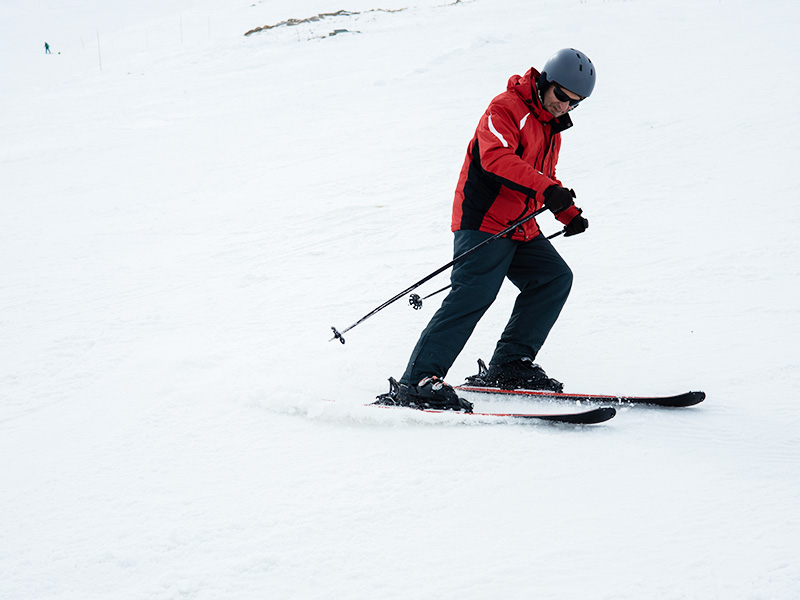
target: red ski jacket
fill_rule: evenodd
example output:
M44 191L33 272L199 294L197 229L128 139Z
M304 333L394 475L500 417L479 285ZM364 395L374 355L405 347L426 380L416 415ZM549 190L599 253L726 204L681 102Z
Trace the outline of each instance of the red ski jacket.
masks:
M478 230L494 234L543 206L544 190L553 185L562 185L554 174L561 143L560 132L572 126L569 114L556 118L542 107L536 87L539 72L531 68L524 76L514 75L509 79L507 90L493 99L484 114L469 145L456 190L451 223L451 230ZM513 232L512 239L526 241L539 235L539 226L532 218ZM556 215L557 219L566 225L578 213L578 209L574 206Z

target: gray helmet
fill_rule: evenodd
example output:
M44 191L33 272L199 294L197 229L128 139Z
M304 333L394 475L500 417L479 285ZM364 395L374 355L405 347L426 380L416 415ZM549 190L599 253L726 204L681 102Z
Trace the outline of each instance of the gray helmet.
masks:
M590 59L581 51L571 48L566 48L558 51L548 59L541 73L542 83L547 84L554 82L574 93L586 98L591 95L595 84L595 69ZM540 90L544 91L545 85L540 85Z

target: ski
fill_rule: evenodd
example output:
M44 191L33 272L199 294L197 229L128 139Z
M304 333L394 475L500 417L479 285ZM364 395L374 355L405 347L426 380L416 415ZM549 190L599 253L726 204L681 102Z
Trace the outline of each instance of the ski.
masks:
M599 407L577 412L547 414L519 413L473 412L471 413L445 410L425 409L376 403L372 403L365 406L373 406L383 408L418 411L426 413L456 415L471 418L491 418L522 421L531 420L547 421L557 423L577 424L586 425L602 423L609 420L615 416L617 410L612 407Z
M671 396L623 396L584 394L561 393L543 390L512 390L490 387L484 387L468 385L454 386L455 390L478 394L491 394L550 400L557 400L632 404L653 405L667 407L688 407L701 403L705 398L705 393L701 391L693 391Z

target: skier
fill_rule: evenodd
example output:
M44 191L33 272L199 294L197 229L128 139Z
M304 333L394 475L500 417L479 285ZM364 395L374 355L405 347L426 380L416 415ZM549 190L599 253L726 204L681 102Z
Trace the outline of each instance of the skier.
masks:
M520 290L510 318L486 370L480 361L480 373L467 379L472 385L559 391L564 387L533 362L568 297L572 282L572 271L531 219L453 266L451 277L451 290L419 338L399 384L390 378L391 391L378 397L382 403L471 412L472 405L443 380L477 324L496 297L506 276ZM506 91L493 99L481 119L469 145L455 193L451 227L454 234L454 257L459 255L544 206L564 225L566 237L583 233L589 222L574 204L575 192L563 186L555 171L561 143L561 132L573 125L568 113L593 92L596 70L586 54L571 48L558 51L547 60L541 73L532 68L527 73L510 77Z
M45 53L46 54L51 54L50 47L48 43L46 41L44 45Z

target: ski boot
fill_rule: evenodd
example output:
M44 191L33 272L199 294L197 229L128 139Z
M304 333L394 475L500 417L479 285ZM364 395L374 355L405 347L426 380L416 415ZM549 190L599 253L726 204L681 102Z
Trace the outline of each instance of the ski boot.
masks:
M563 389L562 383L547 376L544 370L529 358L524 358L511 361L498 366L493 365L487 368L486 364L478 358L479 373L475 375L467 377L465 385L479 387L495 387L510 390L516 389L549 391L561 393Z
M438 377L425 377L415 387L399 383L393 378L389 378L390 388L389 392L378 396L375 404L394 406L405 406L418 409L449 410L467 412L472 413L473 404L458 396L455 390Z

